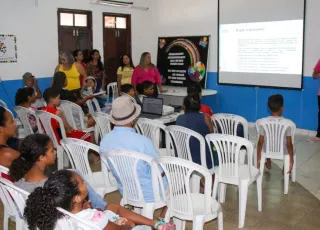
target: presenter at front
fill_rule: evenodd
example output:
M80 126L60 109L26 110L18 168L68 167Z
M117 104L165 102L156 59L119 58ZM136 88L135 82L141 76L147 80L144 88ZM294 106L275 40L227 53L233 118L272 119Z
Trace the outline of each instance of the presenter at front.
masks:
M313 78L318 80L318 109L319 109L318 114L318 126L317 130L316 141L320 141L320 59L319 59L315 67L314 68L313 74Z

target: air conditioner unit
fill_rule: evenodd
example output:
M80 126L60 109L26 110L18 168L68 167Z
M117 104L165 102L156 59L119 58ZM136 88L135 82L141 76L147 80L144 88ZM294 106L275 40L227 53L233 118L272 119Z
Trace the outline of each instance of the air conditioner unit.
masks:
M90 3L93 4L104 5L114 7L118 7L129 8L143 10L148 10L149 8L147 7L137 6L134 4L134 0L123 0L119 1L115 0L90 0Z

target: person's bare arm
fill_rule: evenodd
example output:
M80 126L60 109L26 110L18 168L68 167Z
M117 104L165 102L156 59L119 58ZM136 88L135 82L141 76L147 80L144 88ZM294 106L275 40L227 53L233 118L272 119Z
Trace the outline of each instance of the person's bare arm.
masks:
M121 86L122 74L117 74L117 81L118 91L118 95L121 96Z
M37 94L37 98L39 99L42 98L42 95L38 85L37 79L35 78L33 78L33 84L35 88Z
M82 105L87 101L92 99L95 97L92 95L90 95L83 98L80 98L75 102L76 104L81 106Z
M294 155L293 150L292 138L291 136L287 136L286 139L287 143L286 145L290 159L289 166L289 171L286 173L291 173L293 167L294 161L294 157L293 159Z
M204 114L205 116L205 121L209 128L211 134L212 133L214 132L214 128L210 117L208 114Z
M59 71L60 64L58 64L55 69L54 74ZM50 87L51 86L53 85L53 77L52 79Z
M104 230L128 230L132 229L132 227L128 225L118 225L110 221L108 221L108 223L104 228Z
M320 72L315 70L314 69L312 76L315 80L316 79L320 77Z
M258 169L260 168L261 154L264 143L264 136L260 135L259 137L257 149L257 163Z
M61 118L62 121L66 130L67 133L68 131L68 133L72 131L73 129L68 123L64 116L63 112L61 110L57 110L56 114L54 114Z

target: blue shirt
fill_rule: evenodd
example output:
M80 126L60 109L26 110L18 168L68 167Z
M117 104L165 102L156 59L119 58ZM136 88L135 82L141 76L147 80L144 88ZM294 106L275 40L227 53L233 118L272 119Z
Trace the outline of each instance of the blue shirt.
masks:
M115 127L112 131L103 138L100 144L100 153L103 157L103 154L106 150L118 148L122 149L126 149L138 152L143 153L154 158L158 158L159 156L151 140L148 138L137 133L134 128L120 127ZM146 162L140 161L137 167L137 171L145 202L154 202L153 194L152 179L150 166ZM123 195L123 190L122 185L119 178L116 174L111 165L110 166L111 170L117 181L120 194ZM163 178L164 185L165 189L167 186L167 182L166 178Z

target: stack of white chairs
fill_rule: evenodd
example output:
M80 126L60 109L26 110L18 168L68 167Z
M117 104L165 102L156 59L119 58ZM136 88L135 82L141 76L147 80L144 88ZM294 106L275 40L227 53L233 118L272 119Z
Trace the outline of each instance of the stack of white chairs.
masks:
M287 147L283 145L286 143L286 133L289 128L292 140L292 144L294 144L294 138L295 134L296 126L291 120L280 117L267 117L269 118L264 118L257 121L256 124L258 135L259 135L261 129L263 129L265 134L264 139L264 146L261 153L260 168L261 173L263 176L264 169L264 165L266 158L281 160L284 162L284 194L288 194L289 184L289 179L290 175L288 174L290 161L289 154L284 152ZM296 155L294 150L294 162L292 172L292 181L295 182L296 180Z
M115 177L118 177L122 185L123 191L123 196L121 202L121 206L130 205L135 207L135 211L140 214L148 218L153 219L154 210L164 207L166 205L163 199L164 194L160 195L160 187L163 186L163 179L160 174L158 166L153 163L153 158L145 154L133 151L120 149L111 149L102 154L107 156L106 160L102 155L102 160L104 164L108 164L114 173ZM142 164L147 165L151 168L152 185L151 183L149 188L153 188L153 192L154 202L145 202L137 171L137 167Z
M117 183L111 172L108 169L107 165L101 164L102 171L96 172L92 172L89 162L88 157L89 151L92 150L99 153L99 146L93 144L82 140L71 138L66 138L61 140L61 144L67 154L68 154L69 160L71 162L72 168L78 170L84 178L95 190L100 196L104 197L105 194L113 192L118 190Z
M112 103L117 97L118 95L118 91L117 82L111 82L113 83L109 83L107 86L107 89L108 103ZM112 101L108 100L110 99L111 90L112 92Z
M212 220L218 217L218 229L223 230L223 215L221 205L216 200L216 198L211 196L212 192L212 177L210 172L205 167L189 161L173 157L161 157L156 160L162 167L168 180L170 195L165 199L168 206L168 210L166 216L166 221L169 221L172 216L177 230L185 230L185 221L193 221L193 230L203 229L204 223ZM193 174L197 174L205 179L204 194L196 192L190 191L190 183ZM161 193L165 194L164 189Z
M213 197L216 197L219 187L219 202L222 203L225 201L226 191L226 184L238 185L239 189L239 228L244 228L246 209L248 191L248 187L255 181L257 181L258 206L258 210L262 212L262 177L259 170L252 165L253 149L253 144L249 141L247 139L230 135L220 134L209 134L205 136L209 145L213 144L217 150L219 161L219 166L216 168L214 185L213 192ZM240 161L240 149L244 146L247 150L248 160L248 164L242 164Z
M57 150L57 162L58 170L62 169L69 166L68 157L64 152L64 151L55 134L57 130L53 130L51 123L51 121L55 121L59 124L62 138L60 139L65 139L66 137L66 133L63 122L62 122L61 118L55 115L45 111L36 111L36 115L37 115L41 122L41 126L44 130L43 131L50 137L53 142L54 146Z

